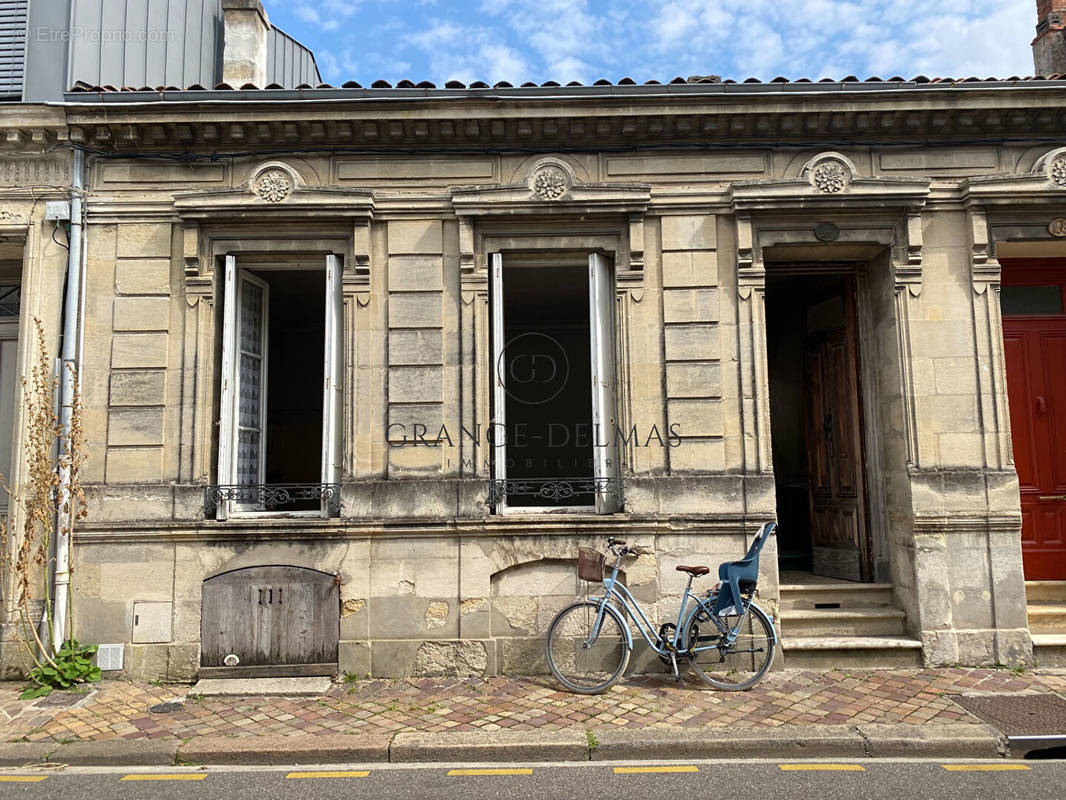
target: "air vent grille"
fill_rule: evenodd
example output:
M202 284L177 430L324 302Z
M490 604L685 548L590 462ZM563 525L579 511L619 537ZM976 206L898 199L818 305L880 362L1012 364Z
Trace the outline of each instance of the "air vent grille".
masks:
M124 644L102 644L98 646L97 657L97 664L102 671L113 671L123 669Z

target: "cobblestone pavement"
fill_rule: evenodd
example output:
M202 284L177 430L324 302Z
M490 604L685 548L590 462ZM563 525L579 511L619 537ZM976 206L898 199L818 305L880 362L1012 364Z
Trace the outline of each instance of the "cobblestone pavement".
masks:
M0 683L0 728L3 740L54 741L303 734L523 730L549 730L572 727L699 727L885 723L924 724L978 722L950 699L954 693L1066 693L1066 673L1059 671L1014 672L988 669L942 669L895 671L787 671L772 674L751 691L739 693L714 692L695 682L675 684L660 676L626 678L604 695L585 697L563 692L547 678L369 680L334 685L327 695L317 698L252 697L188 698L175 712L151 712L150 707L185 696L189 686L106 681L82 697L63 693L37 701L18 701L21 685Z

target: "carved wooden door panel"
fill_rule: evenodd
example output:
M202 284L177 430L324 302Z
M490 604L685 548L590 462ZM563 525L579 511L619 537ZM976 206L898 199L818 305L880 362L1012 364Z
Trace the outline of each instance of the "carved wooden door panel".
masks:
M1022 550L1024 575L1027 580L1066 580L1066 368L1066 279L1062 278L1066 260L1048 259L1035 262L1004 262L1002 297L1004 347L1014 461L1019 480L1022 518Z
M201 649L202 673L233 676L334 674L337 668L339 629L339 589L333 575L299 567L271 566L242 569L216 576L204 582L203 592Z
M853 285L848 280L839 294L810 304L805 315L805 372L806 436L808 452L812 570L815 574L858 581L868 579L867 549L867 522L860 394L859 389Z

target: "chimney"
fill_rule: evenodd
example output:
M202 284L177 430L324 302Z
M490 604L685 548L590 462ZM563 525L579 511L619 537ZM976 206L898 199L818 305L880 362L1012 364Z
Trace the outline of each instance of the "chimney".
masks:
M1036 39L1032 42L1036 75L1045 76L1056 74L1066 74L1066 0L1037 0L1038 21Z
M224 17L224 44L222 81L236 88L249 83L261 88L267 83L267 35L271 26L261 0L221 0Z

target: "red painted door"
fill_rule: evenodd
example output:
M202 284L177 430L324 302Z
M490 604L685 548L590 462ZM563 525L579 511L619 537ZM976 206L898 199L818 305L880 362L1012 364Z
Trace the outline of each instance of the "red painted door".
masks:
M1038 262L1004 263L1001 297L1006 365L1014 459L1020 483L1024 574L1027 580L1066 580L1066 319L1064 293L1066 286L1066 262L1046 260Z

